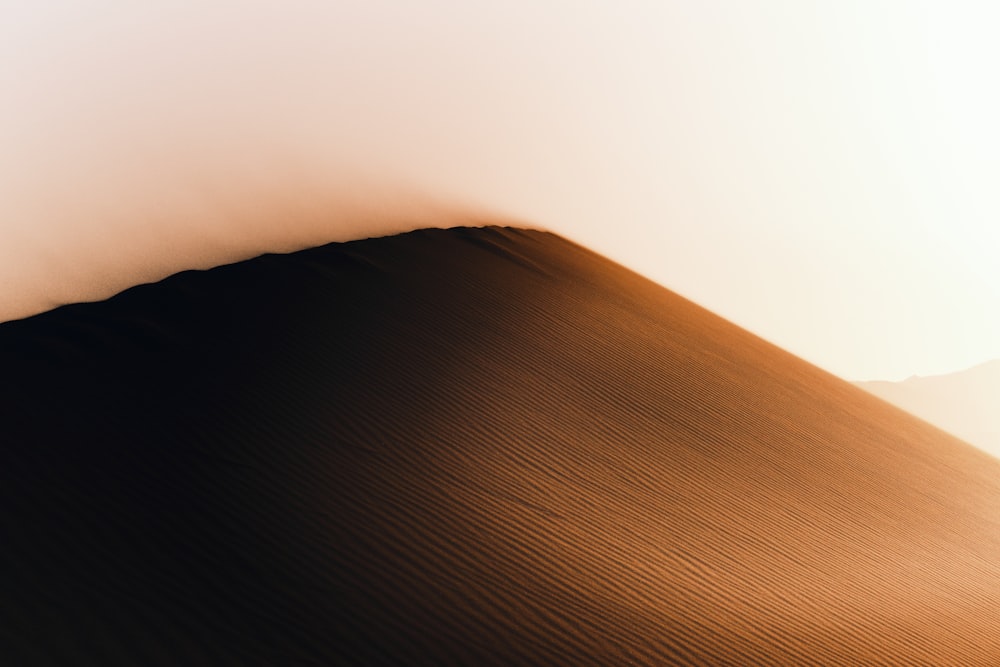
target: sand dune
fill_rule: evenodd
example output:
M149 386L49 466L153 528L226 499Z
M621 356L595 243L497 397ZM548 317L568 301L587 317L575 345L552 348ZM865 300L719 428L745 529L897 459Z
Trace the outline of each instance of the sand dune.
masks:
M912 377L900 382L871 381L857 383L858 386L910 412L983 449L996 457L1000 457L1000 377L1000 360L995 360L958 372L936 376Z
M996 665L1000 656L1000 462L802 361L596 254L547 233L497 228L422 231L271 256L134 288L106 302L71 306L0 327L2 568L0 663L14 665L290 665L294 664L403 665Z

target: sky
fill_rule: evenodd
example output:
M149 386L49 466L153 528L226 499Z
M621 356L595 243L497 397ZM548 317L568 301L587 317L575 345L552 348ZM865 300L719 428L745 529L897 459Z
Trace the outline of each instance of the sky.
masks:
M949 372L1000 356L1000 197L1000 88L994 83L1000 60L1000 9L990 2L910 0L486 1L230 2L222 1L0 0L0 319L11 319L73 301L103 298L129 285L253 255L428 226L499 219L549 229L585 244L847 380L892 379Z

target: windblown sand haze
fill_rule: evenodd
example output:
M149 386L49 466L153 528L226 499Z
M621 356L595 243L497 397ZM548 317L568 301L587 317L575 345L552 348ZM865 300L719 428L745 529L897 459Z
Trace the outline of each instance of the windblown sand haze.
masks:
M1000 462L584 248L544 231L486 227L420 231L258 258L130 289L104 302L68 306L0 326L0 496L2 507L0 662L10 665L667 665L1000 665Z

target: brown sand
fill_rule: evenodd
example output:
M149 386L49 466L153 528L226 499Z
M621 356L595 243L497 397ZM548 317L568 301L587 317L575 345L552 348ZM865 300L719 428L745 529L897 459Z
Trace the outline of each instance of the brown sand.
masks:
M2 501L0 664L129 665L369 664L414 665L903 665L1000 665L1000 463L583 248L546 233L487 228L422 231L255 260L138 287L103 303L72 306L0 327L3 417L0 423L0 495Z

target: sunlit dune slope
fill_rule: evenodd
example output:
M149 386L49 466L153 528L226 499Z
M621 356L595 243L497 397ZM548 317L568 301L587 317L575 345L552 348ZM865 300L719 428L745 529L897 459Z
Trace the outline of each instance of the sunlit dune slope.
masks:
M900 382L871 381L856 383L862 388L942 428L1000 458L1000 359L958 372L942 375L909 378Z
M597 255L548 233L497 228L422 231L261 258L133 289L106 302L72 306L0 327L3 420L0 424L0 497L2 501L0 664L180 665L259 664L511 665L1000 664L1000 463Z

